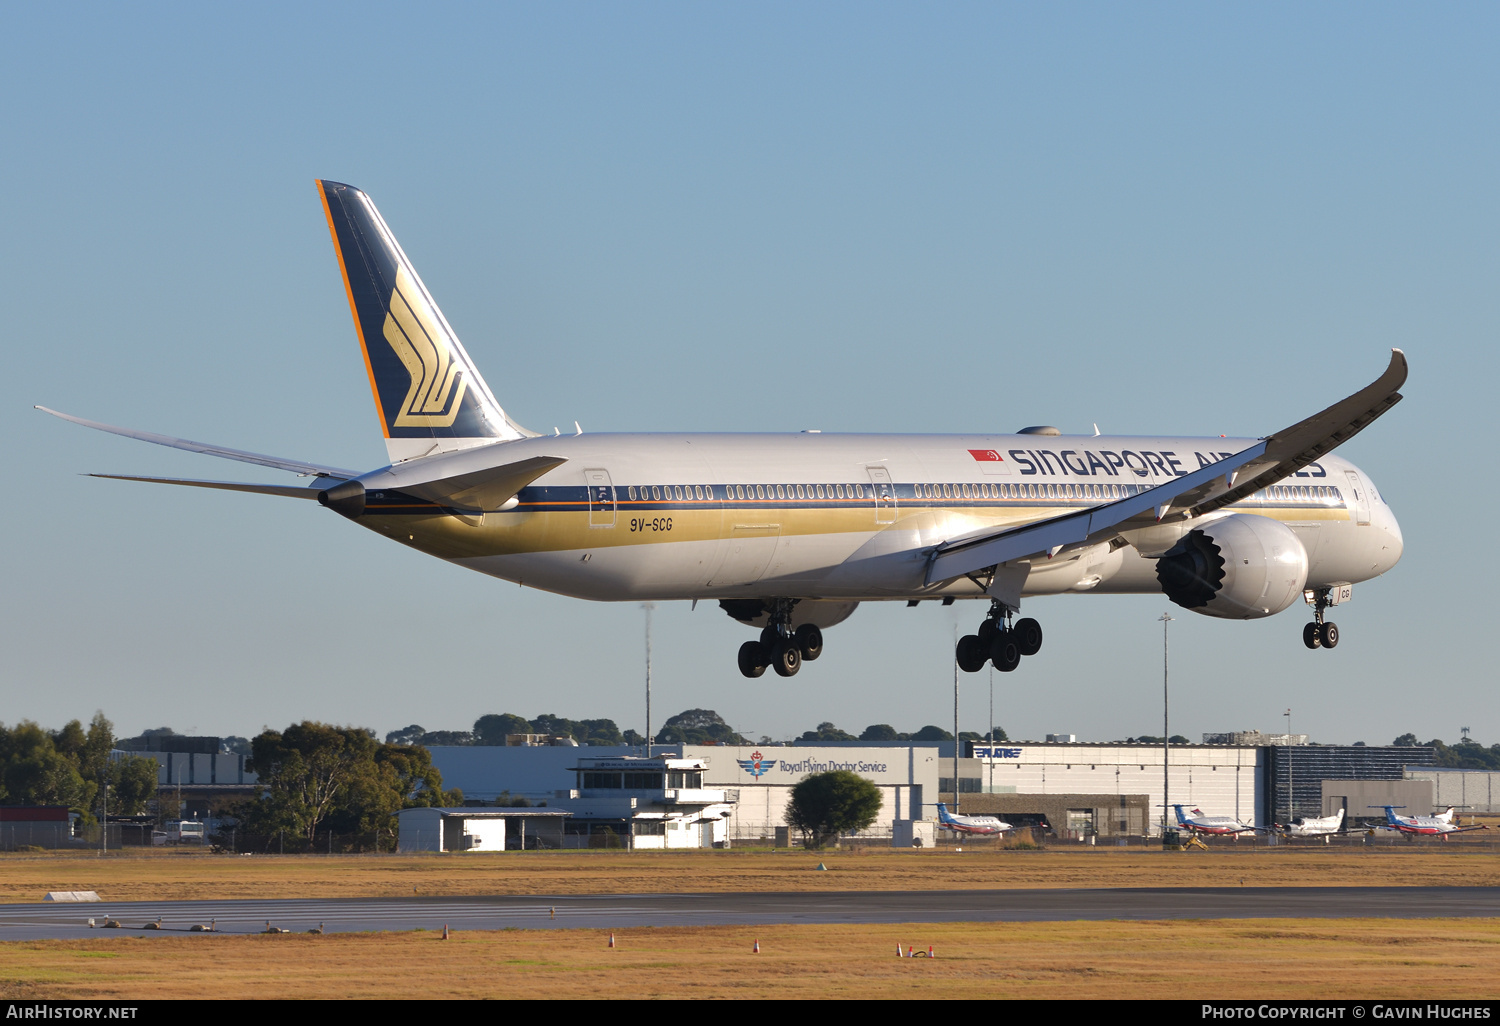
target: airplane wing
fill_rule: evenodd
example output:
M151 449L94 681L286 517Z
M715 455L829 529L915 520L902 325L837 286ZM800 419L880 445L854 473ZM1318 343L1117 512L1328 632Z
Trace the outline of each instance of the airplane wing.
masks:
M293 486L185 479L96 473L85 475L90 477L178 485L256 493L316 500L322 488L316 487Z
M1370 385L1343 400L1216 463L1124 499L1020 527L947 541L930 551L926 579L928 585L983 571L1013 560L1054 555L1063 548L1098 543L1114 536L1118 531L1196 517L1230 505L1296 472L1357 434L1402 399L1398 389L1405 383L1408 367L1403 351L1394 348L1386 371Z
M550 470L568 461L563 457L537 456L499 465L485 465L494 456L487 446L424 460L414 460L388 467L333 486L317 497L321 503L347 517L356 518L364 514L367 497L371 492L395 491L425 499L465 515L477 515L496 510L528 484Z
M532 481L568 460L560 457L538 456L503 465L441 478L399 484L395 486L398 490L437 502L446 506L480 511L496 509ZM367 487L375 487L375 481L366 481Z
M358 476L357 472L243 451L91 421L37 405L38 410L68 421L98 430L169 447L225 458L291 472L304 476L330 477L345 480ZM158 479L134 478L138 480L154 480Z

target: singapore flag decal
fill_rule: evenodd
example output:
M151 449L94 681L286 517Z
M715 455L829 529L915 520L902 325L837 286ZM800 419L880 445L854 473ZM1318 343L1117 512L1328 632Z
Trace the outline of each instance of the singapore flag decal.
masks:
M970 449L968 451L975 461L984 462L1003 462L1002 458L998 452L992 449L988 450Z

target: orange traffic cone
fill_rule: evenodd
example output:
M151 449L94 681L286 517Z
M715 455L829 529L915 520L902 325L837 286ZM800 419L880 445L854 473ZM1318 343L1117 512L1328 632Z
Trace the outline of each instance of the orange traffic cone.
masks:
M913 948L909 944L906 957L910 958L913 957Z
M612 949L616 947L615 936L611 931L609 938L608 947Z
M932 946L929 945L927 956L929 958L935 957Z
M760 953L760 948L758 939L756 939L753 946L752 953Z
M896 946L897 957L899 958L903 957L901 946L900 946L899 941Z
M449 926L445 923L443 930L442 939L446 941L449 937Z

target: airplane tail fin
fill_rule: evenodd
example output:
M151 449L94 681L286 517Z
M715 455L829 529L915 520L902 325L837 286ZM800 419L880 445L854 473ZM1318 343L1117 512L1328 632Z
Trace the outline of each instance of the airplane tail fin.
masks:
M504 413L368 195L351 186L319 179L317 184L335 248L391 461L395 462L495 442L533 436Z

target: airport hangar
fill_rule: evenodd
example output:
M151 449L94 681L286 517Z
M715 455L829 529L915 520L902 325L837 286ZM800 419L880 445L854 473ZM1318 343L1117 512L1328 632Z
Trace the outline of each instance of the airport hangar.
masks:
M642 779L625 776L644 754L641 747L578 747L568 743L429 748L446 787L460 788L470 809L519 799L571 812L566 828L577 837L599 830L639 838L638 847L690 847L772 841L782 828L793 785L809 774L845 768L876 783L883 804L875 825L860 834L875 840L902 832L901 821L936 819L936 802L954 803L954 742L936 744L836 742L804 746L652 745L652 756L701 768L697 808L661 799L671 780L664 777L656 789L631 788ZM999 815L1018 825L1047 825L1057 838L1076 839L1159 836L1163 793L1163 747L1159 744L1054 742L967 743L958 764L958 807L962 813ZM1432 789L1432 748L1308 745L1305 736L1246 733L1207 736L1217 743L1170 746L1171 802L1263 827L1344 807L1351 821L1372 815L1348 796L1372 793L1368 788L1420 781ZM1383 782L1389 785L1345 786L1339 782Z

